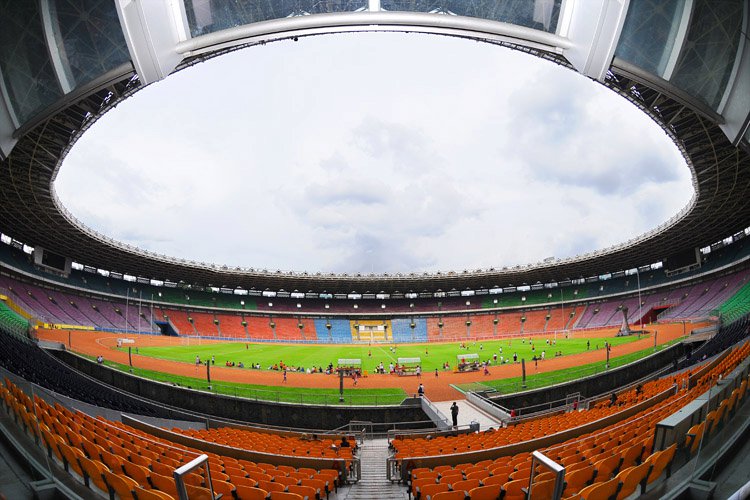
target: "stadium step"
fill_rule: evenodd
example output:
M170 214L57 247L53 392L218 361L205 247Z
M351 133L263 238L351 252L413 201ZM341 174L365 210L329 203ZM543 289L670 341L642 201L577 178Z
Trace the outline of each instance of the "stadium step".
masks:
M392 483L386 479L386 461L389 455L387 438L366 440L360 447L359 456L361 463L361 477L359 481L348 488L348 491L340 491L340 498L347 500L406 500L408 496L405 486Z

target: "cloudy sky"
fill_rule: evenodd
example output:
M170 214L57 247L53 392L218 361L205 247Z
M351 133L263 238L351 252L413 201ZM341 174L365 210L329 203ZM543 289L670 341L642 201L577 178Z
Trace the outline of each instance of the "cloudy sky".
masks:
M549 257L566 257L620 243L667 220L688 203L692 195L690 172L668 137L642 113L600 85L550 63L496 46L453 38L411 34L373 33L310 37L238 51L198 65L150 86L108 113L80 139L64 163L55 184L58 195L77 217L94 229L144 249L205 262L297 271L374 272L461 270L530 263Z

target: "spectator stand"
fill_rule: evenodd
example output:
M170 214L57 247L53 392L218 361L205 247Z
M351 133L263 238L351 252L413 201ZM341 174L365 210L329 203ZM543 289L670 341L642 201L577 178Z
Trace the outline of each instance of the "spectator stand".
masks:
M481 367L480 359L479 354L473 353L463 354L457 355L457 365L456 372L464 372L479 371Z
M348 483L357 482L361 476L361 467L359 458L318 457L314 456L299 456L256 451L223 444L206 441L150 424L143 419L137 419L131 416L122 414L122 423L155 437L205 453L209 453L248 461L273 464L277 466L284 465L295 467L311 468L316 470L329 469L338 471L342 480Z
M398 357L397 360L397 364L395 368L395 372L400 376L417 375L421 374L421 357L406 358Z
M337 362L337 372L346 376L352 376L356 374L358 376L363 376L362 367L362 362L360 358L340 358Z

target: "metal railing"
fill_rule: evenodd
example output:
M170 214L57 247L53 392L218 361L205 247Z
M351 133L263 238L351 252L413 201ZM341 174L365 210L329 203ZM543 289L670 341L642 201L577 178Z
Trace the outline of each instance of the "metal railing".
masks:
M451 429L451 423L447 417L441 412L439 408L430 401L425 395L420 398L421 407L424 412L434 423L438 429L442 430Z
M328 431L323 432L324 435L331 434L337 434L346 433L354 436L357 443L359 444L363 444L368 436L368 428L369 430L369 435L372 436L373 423L369 421L359 421L353 420L348 423L338 428Z
M564 482L565 468L537 450L532 452L532 459L531 474L529 480L529 485L526 490L527 498L532 498L532 488L539 485L533 485L535 474L536 466L540 464L549 469L555 473L555 482L551 498L551 500L559 500L562 496L563 491L565 486Z
M210 466L208 460L208 455L202 454L189 462L176 469L173 473L174 478L179 500L189 500L189 497L183 476L198 468L205 466L206 471L205 476L207 482L207 486L211 494L211 498L215 498L210 471Z

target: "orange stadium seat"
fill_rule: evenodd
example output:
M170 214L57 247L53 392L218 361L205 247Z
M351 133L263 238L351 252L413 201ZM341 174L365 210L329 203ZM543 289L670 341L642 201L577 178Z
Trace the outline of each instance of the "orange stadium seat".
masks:
M238 500L266 500L270 494L268 492L260 488L254 487L242 486L240 485L236 487L236 496Z

